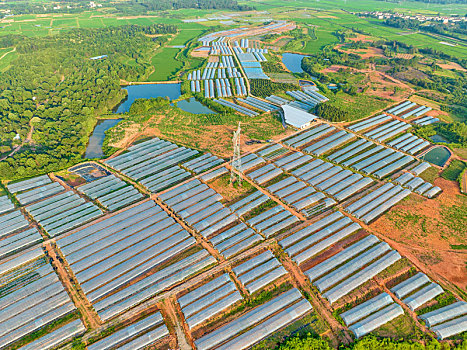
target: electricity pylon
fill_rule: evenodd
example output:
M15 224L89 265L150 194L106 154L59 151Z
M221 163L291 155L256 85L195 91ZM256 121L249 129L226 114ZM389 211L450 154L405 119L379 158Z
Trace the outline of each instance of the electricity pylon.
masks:
M240 145L240 138L241 128L240 123L239 121L237 130L234 132L232 140L233 140L233 155L231 164L232 170L231 168L230 182L231 184L237 181L241 183L241 168Z

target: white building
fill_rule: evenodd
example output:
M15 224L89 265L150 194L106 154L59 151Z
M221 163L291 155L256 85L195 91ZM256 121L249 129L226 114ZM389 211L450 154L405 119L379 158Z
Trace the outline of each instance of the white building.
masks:
M299 129L303 129L310 126L313 121L317 119L317 116L294 107L287 105L282 105L281 107L282 109L285 123Z

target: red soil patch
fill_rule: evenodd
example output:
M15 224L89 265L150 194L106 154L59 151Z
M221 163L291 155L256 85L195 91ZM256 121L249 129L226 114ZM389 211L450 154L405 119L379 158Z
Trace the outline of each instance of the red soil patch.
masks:
M444 69L450 70L454 70L467 71L467 70L457 63L453 62L447 62L449 63L441 64L443 63L438 63L437 65Z
M414 54L402 53L397 53L396 56L398 58L408 59L412 59L415 55Z
M357 69L350 67L339 65L332 65L320 71L323 73L335 73L339 71L341 69L350 69L355 71L359 71Z
M438 178L434 184L443 189L443 193L435 199L422 199L418 196L412 195L409 200L392 208L390 212L371 224L370 228L385 237L392 246L424 272L429 274L436 280L440 280L448 284L453 284L465 291L467 284L466 256L465 251L451 249L450 244L466 244L467 228L458 231L446 226L441 212L452 205L462 206L463 204L457 183ZM419 216L419 220L406 220L407 216L415 217ZM396 217L391 219L392 214Z
M194 50L189 54L193 57L196 57L205 58L209 57L209 50Z
M378 48L372 47L356 49L342 48L342 44L335 47L340 51L343 52L350 54L350 53L358 55L364 59L370 58L373 57L387 57L383 54L383 50Z
M372 42L373 40L370 36L361 34L356 34L357 36L353 38L348 38L352 41L356 41L355 42L359 41Z
M444 118L443 117L449 116L449 114L447 112L439 110L432 110L430 111L423 116L427 116L438 117Z

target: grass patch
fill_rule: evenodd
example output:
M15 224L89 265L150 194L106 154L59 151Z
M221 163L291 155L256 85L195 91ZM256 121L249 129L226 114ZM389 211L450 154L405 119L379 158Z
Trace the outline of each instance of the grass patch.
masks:
M462 161L458 160L454 159L456 160L452 160L448 167L441 173L441 177L442 177L447 180L452 181L457 181L462 173L466 167L466 164Z
M401 230L408 226L420 225L422 232L426 234L427 230L426 224L428 219L423 215L411 212L407 212L400 210L391 210L387 215L388 219L392 221L397 228Z
M450 244L450 248L456 250L467 250L467 244Z
M375 96L368 95L364 93L358 93L353 96L342 91L339 91L334 94L327 94L329 101L326 103L335 107L344 112L348 115L348 121L358 120L374 114L378 111L384 109L390 103L386 99Z
M270 199L268 200L259 206L255 208L245 215L243 217L245 221L247 221L252 218L257 216L262 213L278 205L276 202Z
M435 179L436 179L439 177L438 172L439 174L439 170L438 169L434 167L430 167L421 174L418 176L427 182L434 183Z
M210 185L212 187L220 194L221 194L225 201L229 202L233 200L239 196L243 196L246 193L252 193L255 188L248 182L243 179L241 183L235 182L232 185L230 182L230 172L216 179L211 182Z
M417 314L420 315L436 310L454 303L457 301L456 297L451 293L448 291L439 295L435 298L436 303L432 305L422 308L417 311Z
M151 64L152 64L154 68L154 72L149 75L147 81L165 81L175 77L176 73L181 69L183 65L182 62L178 61L176 57L180 50L179 48L164 47L155 54L151 60Z
M63 326L70 321L77 319L79 314L75 311L51 323L37 331L30 334L22 338L12 346L8 347L10 349L17 349L43 336Z
M403 259L400 259L393 264L377 275L379 278L385 280L393 276L403 269L409 268L412 266L408 259L404 257L401 258Z
M3 58L0 61L0 71L3 72L7 70L10 66L11 62L17 57L17 52L12 49L4 53L2 53Z
M440 213L444 223L451 231L458 233L459 237L463 240L465 240L467 236L467 199L463 196L458 196L461 200L459 203L451 206L442 205Z
M311 313L303 317L271 335L253 347L252 350L266 350L273 349L285 340L298 336L298 337L311 336L317 337L326 330L326 326L322 322L317 316L315 312L311 312Z
M409 315L404 314L399 316L375 330L371 333L381 337L397 339L403 338L418 339L422 339L423 335L422 331L416 326L414 322Z

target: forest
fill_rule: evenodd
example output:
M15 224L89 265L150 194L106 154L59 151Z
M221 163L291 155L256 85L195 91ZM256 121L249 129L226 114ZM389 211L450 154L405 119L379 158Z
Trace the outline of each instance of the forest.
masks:
M440 123L432 124L417 128L417 134L425 138L438 134L442 136L450 142L450 146L454 147L463 148L467 148L467 124L459 122L452 123Z
M253 95L265 98L266 97L276 93L285 91L290 90L294 90L298 89L298 86L289 83L285 83L273 82L269 80L261 79L250 79L250 90Z
M237 11L248 11L254 8L247 5L241 5L235 0L131 0L123 3L119 3L115 6L117 10L127 14L146 13L150 11L162 11L166 10L189 9L227 9Z
M247 11L253 9L251 6L238 4L237 0L129 0L131 1L111 3L110 1L98 1L105 7L118 12L123 12L128 15L133 14L144 14L150 11L158 11L182 9L227 9L237 11ZM27 1L17 1L5 3L0 3L0 10L9 10L15 14L33 14L56 13L80 13L89 9L89 0L68 0L63 2L67 5L58 7L51 3L49 4L40 2L36 3L32 3Z
M340 108L329 103L326 103L322 104L318 104L315 108L315 113L320 117L326 120L333 122L338 122L351 120L351 117L349 112L341 110Z
M109 113L115 105L126 96L120 86L120 79L136 80L150 73L152 69L147 56L149 51L158 45L159 37L151 38L145 34L164 34L176 32L176 27L169 25L153 25L146 27L129 25L100 29L76 29L54 36L49 36L39 40L17 36L7 38L17 48L18 56L9 69L0 76L0 135L2 151L6 151L16 146L22 146L17 153L0 162L0 178L9 179L34 176L38 174L57 170L81 161L91 132L99 115ZM91 61L90 57L108 55L105 59ZM32 129L32 136L30 140L26 139ZM16 140L18 134L20 141Z
M404 29L418 30L445 35L450 35L454 37L458 37L454 34L461 34L463 35L467 34L467 23L463 22L454 23L454 24L435 23L423 24L419 20L401 18L397 17L393 17L385 20L385 24L392 27Z

